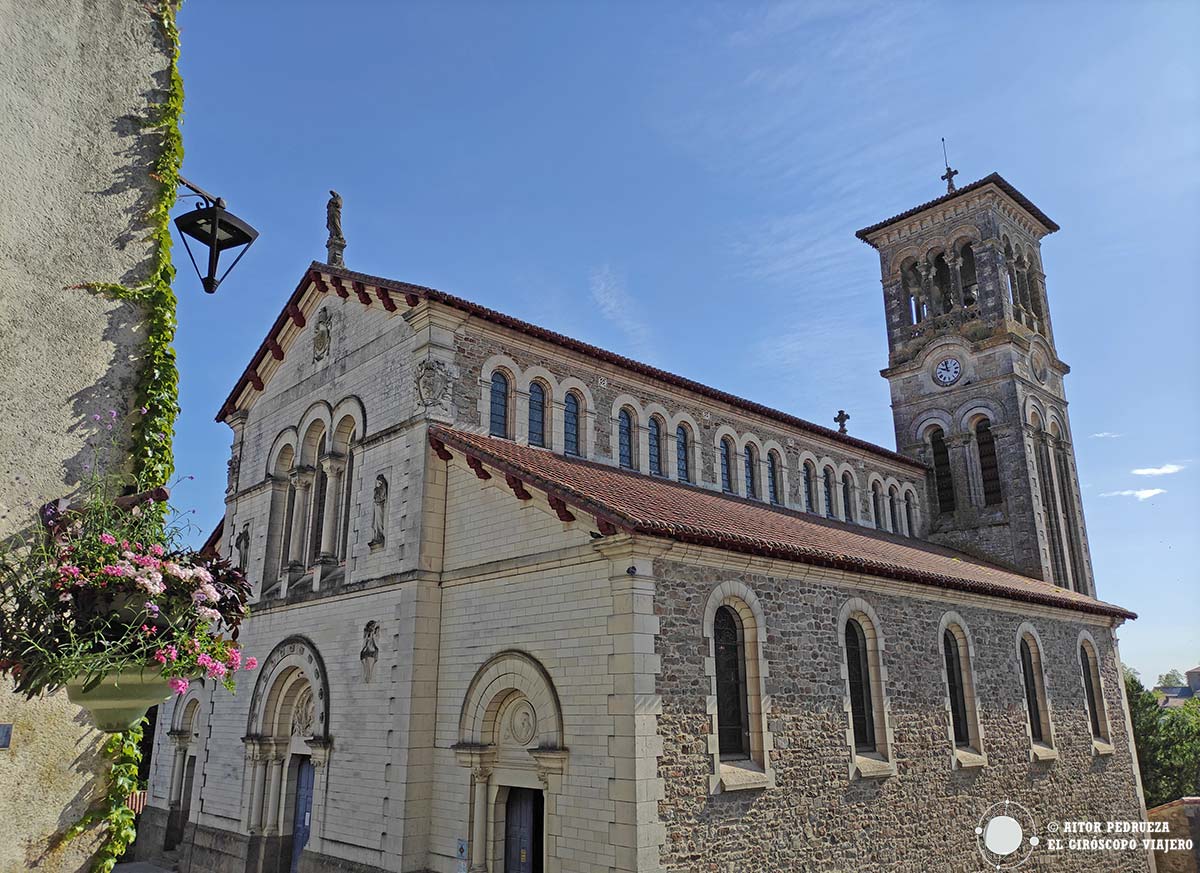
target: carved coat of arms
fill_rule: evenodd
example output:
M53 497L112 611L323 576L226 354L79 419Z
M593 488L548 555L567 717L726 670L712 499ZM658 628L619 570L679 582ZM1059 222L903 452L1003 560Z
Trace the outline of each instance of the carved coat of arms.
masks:
M448 405L451 383L451 377L448 367L443 361L426 359L421 361L416 365L415 378L418 397L425 406L435 406L444 408Z

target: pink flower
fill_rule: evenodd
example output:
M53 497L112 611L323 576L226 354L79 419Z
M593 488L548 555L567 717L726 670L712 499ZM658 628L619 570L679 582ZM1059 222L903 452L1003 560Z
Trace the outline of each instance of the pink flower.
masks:
M177 678L168 679L168 685L176 694L181 695L185 693L189 686L189 682L187 679Z
M231 671L236 671L241 666L242 656L241 651L235 648L230 651L227 662L228 666Z
M161 557L165 554L165 550L163 546L159 544L153 544L149 550L150 554L156 557Z
M165 651L168 657L171 661L177 660L178 656L178 652L176 648L172 645L168 645L165 647Z
M167 660L166 654L163 649L158 649L153 656L154 660L161 664L165 664Z
M219 662L213 662L208 669L208 674L210 678L221 678L225 676L227 671L226 666Z
M125 567L120 565L113 565L105 565L102 569L103 573L110 576L121 577L128 575Z
M203 618L211 622L217 622L221 617L220 611L207 607L197 607L197 613Z
M207 668L211 666L214 662L214 659L207 653L201 653L197 658L197 663L200 667Z
M101 542L107 545L114 545L118 542L115 537L108 533L103 533L100 537Z
M69 592L64 592L59 595L59 600L62 602L72 602L72 596Z
M244 665L244 669L248 671L253 670L258 666L258 660L254 657L250 657L245 660Z

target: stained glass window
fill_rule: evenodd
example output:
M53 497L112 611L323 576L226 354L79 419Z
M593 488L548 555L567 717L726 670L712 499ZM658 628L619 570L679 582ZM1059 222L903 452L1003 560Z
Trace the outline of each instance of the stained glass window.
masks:
M509 381L506 375L499 371L492 373L491 381L490 402L490 434L499 437L508 437L508 415Z
M717 695L719 752L722 757L740 758L749 756L748 715L743 627L740 618L730 606L722 606L717 610L714 620L714 646Z

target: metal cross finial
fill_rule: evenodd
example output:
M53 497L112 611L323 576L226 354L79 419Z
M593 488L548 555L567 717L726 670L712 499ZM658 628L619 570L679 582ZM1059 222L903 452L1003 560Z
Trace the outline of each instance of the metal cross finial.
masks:
M943 136L942 141L946 173L939 177L947 183L947 193L953 193L956 189L954 181L954 177L958 175L958 171L950 168L946 151L945 140Z
M851 417L846 413L844 409L840 409L834 419L834 420L839 426L839 433L846 434L847 432L846 423Z

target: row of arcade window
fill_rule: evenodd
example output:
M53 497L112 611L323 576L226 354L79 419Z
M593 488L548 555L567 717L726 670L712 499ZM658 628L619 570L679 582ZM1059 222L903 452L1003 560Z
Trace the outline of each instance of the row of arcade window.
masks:
M782 505L780 462L778 454L773 450L768 452L766 469L767 479L765 493L761 489L758 451L755 446L748 444L743 448L743 465L745 496L752 499L765 499L774 505ZM722 490L727 493L734 493L734 466L735 448L731 438L725 437L720 442L720 469Z
M873 620L863 610L853 610L842 628L854 755L864 764L892 762L883 700L881 645ZM744 644L748 634L743 615L727 604L716 610L713 631L719 752L723 761L752 758L750 713L758 712L754 689L747 684L747 657L754 657L754 650ZM946 624L940 639L951 736L959 763L964 766L981 766L985 762L970 647L965 629L956 618ZM1040 650L1034 633L1024 630L1019 639L1020 670L1029 728L1036 758L1055 757ZM1095 650L1089 638L1080 641L1078 653L1091 736L1101 751L1108 751L1111 741ZM762 634L762 629L752 628L754 638Z
M982 487L982 498L985 506L996 506L1004 502L995 439L988 419L982 417L976 424L973 431L978 462L979 480ZM933 427L927 433L933 464L935 493L938 511L942 513L952 513L958 508L949 453L944 431L939 427Z
M489 411L489 433L494 436L510 438L509 415L510 385L508 375L498 370L492 373L491 381ZM529 399L529 444L540 447L546 447L548 443L547 400L544 386L536 381L530 384ZM563 401L563 420L564 452L569 455L581 456L580 445L582 401L576 391L568 391Z

